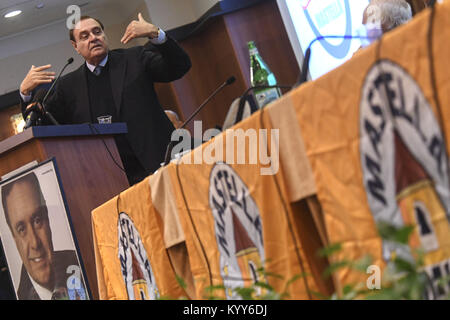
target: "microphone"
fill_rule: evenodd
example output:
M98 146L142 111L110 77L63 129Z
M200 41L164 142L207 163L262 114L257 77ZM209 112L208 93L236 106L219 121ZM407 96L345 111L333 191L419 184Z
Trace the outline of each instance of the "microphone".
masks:
M235 82L236 78L233 76L232 76L226 80L226 85L229 85Z
M211 101L213 97L225 87L234 83L236 79L234 76L231 76L223 83L205 100L192 114L178 129L182 129L202 110L205 105ZM172 149L173 149L173 141L170 141L167 147L165 156L164 165L166 165L170 162Z
M307 77L309 70L309 66L311 54L311 47L308 47L305 53L305 57L304 58L300 75L300 78L294 86L294 88L298 87L299 86L307 81Z
M25 123L24 129L26 129L30 127L37 122L37 121L42 114L42 111L41 102L45 96L47 92L45 89L39 89L34 96L33 100L32 101L25 110L24 115L26 119L26 125Z
M48 118L53 125L58 125L58 123L52 115L47 111L45 107L45 103L50 93L53 89L56 83L57 83L66 67L72 63L73 63L74 59L72 58L73 57L69 58L67 62L64 66L56 79L52 84L45 96L42 100L41 104L44 115Z

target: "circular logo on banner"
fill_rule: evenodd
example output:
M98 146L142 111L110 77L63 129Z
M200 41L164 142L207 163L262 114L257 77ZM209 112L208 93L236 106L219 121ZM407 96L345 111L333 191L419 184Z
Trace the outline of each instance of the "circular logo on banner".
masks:
M258 208L247 187L237 173L229 165L222 163L216 163L210 173L209 202L215 220L215 233L220 256L220 270L225 288L227 299L240 299L232 289L239 287L247 287L256 282L265 282L264 278L258 270L263 267L264 257L264 252L261 217Z
M429 252L439 249L439 235L435 233L437 223L448 223L450 202L448 163L443 135L435 115L421 89L412 77L400 66L388 60L380 60L368 71L362 91L362 99L360 105L360 156L362 167L364 184L370 209L376 222L385 221L398 226L413 224L418 225L417 232L413 233L414 242ZM384 240L383 247L383 258L388 262L393 252L402 255L406 258L411 259L409 247L401 247ZM442 217L437 221L438 216Z
M153 300L159 297L159 292L156 284L154 275L145 249L138 231L130 218L125 212L119 214L118 226L119 242L118 257L120 261L121 269L123 278L126 285L129 300Z

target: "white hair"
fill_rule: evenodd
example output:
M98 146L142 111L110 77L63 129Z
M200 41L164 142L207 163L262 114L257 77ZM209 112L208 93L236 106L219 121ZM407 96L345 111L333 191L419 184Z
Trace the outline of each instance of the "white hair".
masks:
M371 0L370 4L366 8L364 12L364 16L365 24L370 23L374 24L379 23L381 26L384 32L391 30L396 27L409 21L412 17L412 10L408 2L404 0Z

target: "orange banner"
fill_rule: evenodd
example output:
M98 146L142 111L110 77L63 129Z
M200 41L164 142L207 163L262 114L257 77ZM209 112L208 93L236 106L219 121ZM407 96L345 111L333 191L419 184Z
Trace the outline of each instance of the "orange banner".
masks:
M100 299L141 300L167 298L176 298L187 295L177 281L167 253L163 235L162 219L152 205L150 185L148 178L92 211L92 219L98 283Z
M450 288L437 288L437 281L450 273L450 229L449 225L450 213L449 164L448 158L450 135L450 94L450 47L447 43L450 36L450 2L437 6L433 23L431 54L429 44L430 10L426 10L415 17L413 21L386 34L382 39L371 46L356 53L354 57L341 67L312 82L305 84L290 94L297 116L308 157L314 173L318 198L322 206L327 237L330 243L342 243L343 250L336 256L337 260L355 260L369 253L374 259L373 264L383 268L394 254L412 260L414 249L421 247L425 252L426 271L435 287L428 290L427 297L438 298L447 294ZM375 224L381 221L386 221L399 226L411 224L416 226L408 248L379 238ZM365 283L368 275L344 269L337 274L337 284L341 287L345 284L360 282ZM438 91L433 91L433 81Z
M282 171L288 164L280 165L279 161L288 162L287 155L291 157L290 161L300 162L303 157L306 168L298 174L306 174L301 184L301 176L296 176L299 191L291 190L290 195L298 200L315 192L313 180L309 176L307 161L300 147L293 150L283 150L283 137L278 136L281 130L272 128L269 118L270 112L256 114L185 156L176 164L172 163L166 169L170 174L178 213L185 236L186 245L198 299L208 298L205 289L223 285L225 289L214 290L213 294L222 298L236 299L240 297L237 289L251 286L258 282L270 285L278 293L286 292L291 299L313 299L312 291L319 291L316 278L312 276L311 268L296 227L297 219L291 207L284 177L289 174ZM255 294L262 296L268 292L264 287L256 286ZM282 102L279 107L287 109L292 107ZM202 159L202 164L194 164L195 159ZM289 285L288 281L300 277ZM239 164L239 159L246 163ZM295 125L294 116L291 123ZM242 140L238 136L247 138Z
M258 113L188 154L176 163L172 163L93 211L93 225L98 279L101 299L135 299L140 297L153 299L162 296L174 298L182 296L193 299L208 299L210 295L230 299L243 298L238 289L253 287L256 296L262 297L270 292L267 285L274 289L273 293L286 294L285 299L314 299L314 292L330 293L321 278L322 262L315 255L322 244L312 221L310 206L305 202L316 193L313 175L305 153L300 131L290 99L285 97L264 112ZM187 285L184 291L175 280L176 273ZM225 286L212 291L207 291L216 286Z

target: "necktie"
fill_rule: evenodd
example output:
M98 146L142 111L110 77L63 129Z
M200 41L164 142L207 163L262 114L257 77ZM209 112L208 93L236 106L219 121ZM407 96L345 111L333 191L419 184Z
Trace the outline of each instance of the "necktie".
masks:
M101 72L102 67L101 66L97 66L97 68L96 66L93 72L96 76L99 76Z

